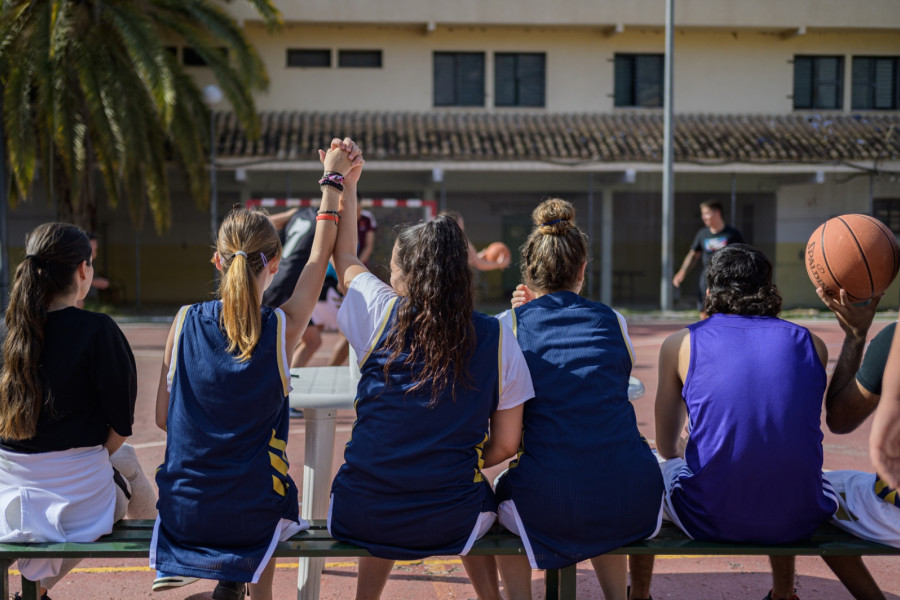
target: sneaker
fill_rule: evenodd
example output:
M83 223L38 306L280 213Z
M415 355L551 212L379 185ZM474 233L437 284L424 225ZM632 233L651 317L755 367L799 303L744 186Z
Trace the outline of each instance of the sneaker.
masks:
M298 419L303 418L304 415L302 410L301 409L289 408L289 417L293 419Z
M245 584L242 582L219 581L212 594L212 600L243 600L245 597Z
M772 594L771 589L769 592L763 600L774 600L772 596ZM794 594L787 600L799 600L798 595Z
M152 591L155 592L164 591L177 588L182 587L195 582L200 578L176 575L171 575L160 572L157 572L157 576L152 585Z

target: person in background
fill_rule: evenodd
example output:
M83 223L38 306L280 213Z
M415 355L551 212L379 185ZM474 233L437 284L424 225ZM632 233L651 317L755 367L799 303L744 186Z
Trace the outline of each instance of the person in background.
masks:
M730 244L743 243L744 239L740 231L724 222L723 217L723 209L721 203L713 201L707 201L700 204L701 216L704 226L696 234L689 251L685 257L681 267L673 278L673 285L679 289L687 274L700 259L702 266L698 286L698 299L697 304L701 319L708 318L704 306L707 282L706 274L711 258L714 253Z
M480 271L485 271L499 269L504 269L511 263L511 256L507 254L503 254L498 261L492 261L484 257L484 249L480 252L476 251L475 247L467 237L468 257L468 261L470 266ZM458 224L461 230L465 230L464 220L461 214L455 211L445 211L441 214L453 218Z
M97 290L107 290L110 286L110 282L107 278L95 275L92 280L90 289L85 297L76 303L76 307L83 308L86 300L95 301L98 297ZM95 264L98 253L98 241L96 235L92 232L86 232L90 241L92 264Z

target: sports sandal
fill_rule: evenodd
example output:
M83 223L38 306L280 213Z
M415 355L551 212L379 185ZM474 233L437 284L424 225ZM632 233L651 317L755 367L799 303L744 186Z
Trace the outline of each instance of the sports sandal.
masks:
M152 591L155 592L164 591L177 588L182 587L195 582L199 580L199 578L186 576L162 574L158 573L160 576L155 579L152 585Z
M242 582L221 581L220 579L212 594L212 600L243 600L245 597L246 585Z

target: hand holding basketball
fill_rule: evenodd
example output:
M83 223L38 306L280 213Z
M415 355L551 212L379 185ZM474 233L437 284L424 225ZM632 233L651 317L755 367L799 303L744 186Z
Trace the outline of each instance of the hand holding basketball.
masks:
M829 298L838 299L842 289L846 291L846 298L853 303L864 301L881 295L894 279L900 267L900 249L890 229L873 217L860 214L850 214L836 217L825 222L814 231L807 244L805 259L808 274L813 283Z
M504 268L511 262L511 253L507 246L501 242L494 242L478 254L486 260L497 263L499 267Z

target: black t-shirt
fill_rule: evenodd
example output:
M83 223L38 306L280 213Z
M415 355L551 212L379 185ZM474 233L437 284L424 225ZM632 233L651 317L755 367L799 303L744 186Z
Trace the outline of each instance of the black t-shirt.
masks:
M882 381L888 356L896 327L896 322L893 322L880 331L871 341L866 352L861 366L856 375L857 381L868 391L873 394L882 395Z
M730 225L726 225L722 230L717 233L712 233L708 227L701 228L697 233L691 247L692 250L702 252L702 265L705 271L709 264L713 253L729 244L738 243L743 243L744 239L740 231Z
M298 279L309 259L315 232L316 216L316 209L312 207L305 207L297 210L280 233L283 249L278 271L263 296L263 304L272 307L278 307L285 303L292 295Z
M137 391L136 367L131 349L123 333L110 316L70 307L48 313L44 331L44 346L39 365L40 378L51 392L50 404L42 406L35 436L27 440L15 441L0 439L0 447L13 452L36 453L99 445L106 441L109 428L126 437L131 435Z

